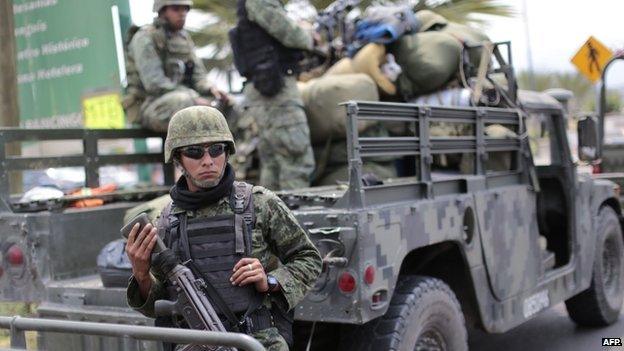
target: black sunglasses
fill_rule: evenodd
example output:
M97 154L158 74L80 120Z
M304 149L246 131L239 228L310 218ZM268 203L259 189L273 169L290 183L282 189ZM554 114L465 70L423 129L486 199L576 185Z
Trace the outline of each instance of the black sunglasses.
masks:
M223 154L227 150L227 145L222 143L215 143L217 144L205 145L193 145L181 148L180 150L180 154L186 157L193 159L198 160L204 157L206 149L211 158L216 158Z

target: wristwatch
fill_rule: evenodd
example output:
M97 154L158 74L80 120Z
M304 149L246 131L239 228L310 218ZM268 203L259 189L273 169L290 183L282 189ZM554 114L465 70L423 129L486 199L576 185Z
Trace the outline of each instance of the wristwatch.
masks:
M269 293L275 291L279 285L279 283L275 277L269 274L267 276L268 290L267 292Z

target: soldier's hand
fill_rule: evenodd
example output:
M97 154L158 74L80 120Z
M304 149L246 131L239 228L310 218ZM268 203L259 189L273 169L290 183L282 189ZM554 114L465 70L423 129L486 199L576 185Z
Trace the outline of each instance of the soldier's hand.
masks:
M152 224L147 224L141 228L139 222L133 226L129 234L126 246L126 252L132 265L132 269L134 277L140 284L149 280L149 271L151 263L151 252L155 245L157 237L157 231Z
M228 105L230 101L230 98L227 93L213 86L209 89L211 94L216 98L214 99L220 100L225 104L223 105Z
M205 98L201 97L198 97L194 99L194 101L195 105L206 106L210 106L211 102L211 101Z
M254 283L257 291L262 292L267 292L269 288L266 274L264 268L259 260L255 258L243 258L237 262L233 269L233 274L230 280L232 285L243 286Z

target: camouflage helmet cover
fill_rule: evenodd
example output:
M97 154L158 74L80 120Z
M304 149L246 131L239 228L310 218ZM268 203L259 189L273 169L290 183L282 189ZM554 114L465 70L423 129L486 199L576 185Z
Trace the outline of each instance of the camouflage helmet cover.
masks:
M153 4L153 12L154 12L158 13L163 7L171 5L180 5L192 7L194 1L190 0L155 0Z
M175 113L169 122L168 131L164 147L164 157L166 163L172 162L173 154L174 150L181 147L198 144L224 142L228 144L228 150L231 155L235 153L235 144L225 118L221 112L214 108L205 106L192 106L181 110Z

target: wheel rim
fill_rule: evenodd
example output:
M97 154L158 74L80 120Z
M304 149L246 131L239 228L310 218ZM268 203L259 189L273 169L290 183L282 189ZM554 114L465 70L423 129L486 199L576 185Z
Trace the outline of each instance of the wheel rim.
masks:
M419 335L415 346L414 351L443 351L447 350L446 344L442 335L439 331L433 328L429 328Z
M620 289L621 281L621 260L618 239L611 235L605 242L603 246L602 259L602 277L605 294L610 305L615 306L619 305L621 302L621 293Z

